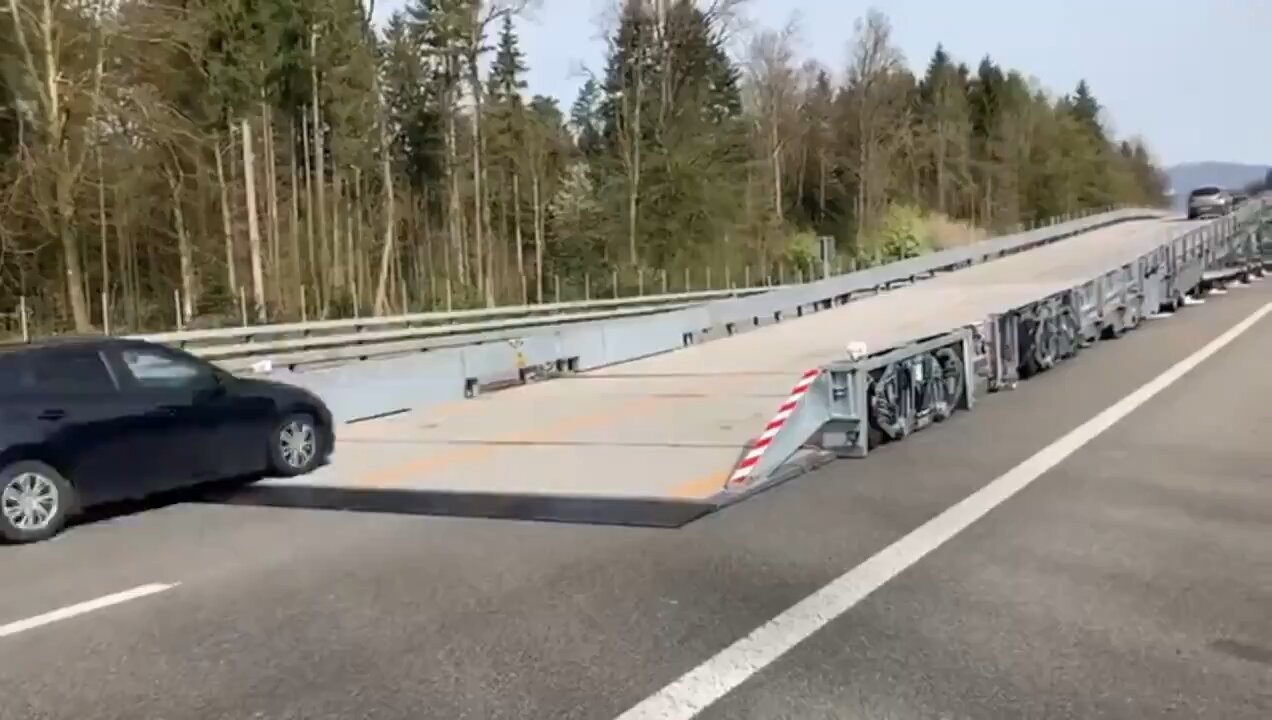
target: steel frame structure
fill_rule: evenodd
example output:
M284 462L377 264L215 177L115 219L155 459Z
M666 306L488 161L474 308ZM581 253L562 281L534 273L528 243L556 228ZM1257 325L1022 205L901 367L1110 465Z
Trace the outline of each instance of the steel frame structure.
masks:
M1116 338L1140 325L1143 319L1179 310L1192 298L1265 275L1265 266L1272 263L1272 199L1260 199L1242 211L1170 240L1089 280L986 317L981 321L861 357L824 364L805 396L744 486L731 491L752 491L777 477L789 477L782 467L801 449L826 451L838 457L862 458L880 444L897 441L942 421L958 410L970 410L981 395L1014 388L1019 381L1049 370L1099 340Z

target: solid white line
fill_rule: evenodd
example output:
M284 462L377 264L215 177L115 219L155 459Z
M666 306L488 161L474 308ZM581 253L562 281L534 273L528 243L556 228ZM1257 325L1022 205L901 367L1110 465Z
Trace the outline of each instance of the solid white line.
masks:
M168 584L155 583L140 586L127 590L65 607L32 617L16 621L0 626L0 638L10 636L56 622L166 591L175 588L180 583Z
M723 650L619 716L619 720L689 720L849 609L1028 485L1247 331L1272 310L1270 302L1205 346L969 496Z

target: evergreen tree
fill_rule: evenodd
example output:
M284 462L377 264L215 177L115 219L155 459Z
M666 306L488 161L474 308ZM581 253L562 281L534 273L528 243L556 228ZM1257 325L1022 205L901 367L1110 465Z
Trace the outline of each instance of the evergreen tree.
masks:
M570 122L575 138L576 148L586 157L593 159L600 150L602 141L599 106L601 95L601 88L594 78L587 78L571 107Z

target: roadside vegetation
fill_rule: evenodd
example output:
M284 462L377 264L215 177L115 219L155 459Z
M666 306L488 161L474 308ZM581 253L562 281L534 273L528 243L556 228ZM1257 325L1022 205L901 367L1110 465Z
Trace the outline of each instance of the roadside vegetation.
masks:
M374 27L361 0L3 0L0 49L0 324L12 333L20 301L35 333L144 330L404 312L789 281L814 270L818 236L833 236L842 267L880 263L1086 209L1122 203L1161 204L1164 183L1143 142L1111 137L1093 92L1084 82L1061 96L988 57L966 63L940 49L914 66L901 56L887 17L874 11L854 24L845 57L800 61L798 27L756 28L744 22L744 1L621 0L609 18L607 57L569 98L530 96L523 78L534 59L521 52L517 30L534 21L528 3L480 0L412 0L382 27Z

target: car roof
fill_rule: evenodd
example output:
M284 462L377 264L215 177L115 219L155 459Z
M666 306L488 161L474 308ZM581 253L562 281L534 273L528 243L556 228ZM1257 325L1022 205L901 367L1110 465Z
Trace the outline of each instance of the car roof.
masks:
M27 342L0 343L0 353L31 351L60 348L73 348L99 350L115 347L124 347L146 345L144 341L134 339L105 336L83 335L62 335L37 339Z

